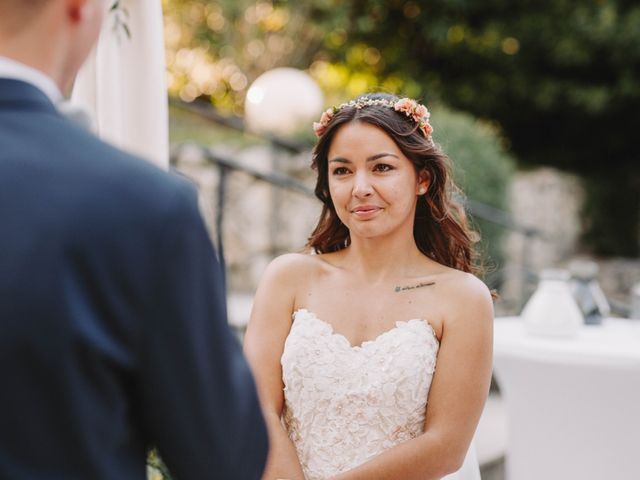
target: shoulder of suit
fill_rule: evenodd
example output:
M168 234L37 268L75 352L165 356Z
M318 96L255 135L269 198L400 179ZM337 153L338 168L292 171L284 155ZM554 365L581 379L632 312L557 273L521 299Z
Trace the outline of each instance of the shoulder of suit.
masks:
M185 176L181 175L177 172L164 170L141 157L123 150L97 137L92 133L72 125L76 138L81 146L77 150L78 155L91 162L91 168L98 170L105 180L113 177L120 186L133 185L139 194L156 194L167 195L176 190L191 191L195 189L195 184Z
M138 218L140 222L151 223L169 221L173 218L182 218L185 212L191 212L191 216L197 215L197 192L195 184L186 177L174 172L164 170L142 158L124 151L99 139L89 132L76 132L75 152L71 153L69 146L65 149L67 154L76 157L72 160L69 156L64 155L58 160L69 165L62 168L68 171L68 176L75 176L74 185L85 184L83 188L73 190L77 200L85 200L90 211L100 204L102 212L118 212L118 219Z

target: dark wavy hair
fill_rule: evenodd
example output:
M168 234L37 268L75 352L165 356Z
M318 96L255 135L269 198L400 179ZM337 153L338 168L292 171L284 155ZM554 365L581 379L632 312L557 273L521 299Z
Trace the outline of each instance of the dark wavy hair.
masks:
M417 173L425 171L429 174L430 182L427 192L419 197L415 214L413 232L417 247L424 254L442 264L462 271L479 274L481 269L477 261L478 256L474 246L480 236L469 226L462 202L462 193L453 182L450 160L434 142L427 138L418 128L418 124L404 114L384 105L371 105L361 108L346 106L336 112L314 148L312 156L312 168L318 172L315 193L323 205L319 220L306 245L320 254L341 250L350 244L350 232L337 215L329 191L328 152L336 132L343 126L352 122L363 122L379 128L386 133L413 164ZM364 95L358 98L379 99L395 102L400 98L388 94L377 93Z

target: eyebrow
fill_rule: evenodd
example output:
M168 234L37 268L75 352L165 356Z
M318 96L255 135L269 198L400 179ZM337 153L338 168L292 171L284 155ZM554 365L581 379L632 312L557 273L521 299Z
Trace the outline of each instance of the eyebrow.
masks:
M382 152L377 154L376 154L369 157L365 160L368 162L377 160L381 158L390 156L399 159L398 155L388 152ZM334 163L351 164L351 161L343 157L336 157L328 161L330 163Z

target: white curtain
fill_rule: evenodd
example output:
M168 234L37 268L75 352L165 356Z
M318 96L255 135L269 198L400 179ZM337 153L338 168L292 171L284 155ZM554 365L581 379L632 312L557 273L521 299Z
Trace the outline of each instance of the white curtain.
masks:
M168 168L169 158L168 113L162 11L161 0L120 0L121 8L129 14L120 16L130 31L130 37L121 23L117 24L115 15L111 13L106 16L103 28L97 45L78 75L71 98L72 103L87 110L93 119L96 132L100 138L126 150L141 156L163 168Z

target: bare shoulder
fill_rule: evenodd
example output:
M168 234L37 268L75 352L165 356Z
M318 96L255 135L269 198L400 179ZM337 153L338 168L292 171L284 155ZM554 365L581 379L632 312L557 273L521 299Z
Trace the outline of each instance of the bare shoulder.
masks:
M483 281L471 273L450 269L447 273L442 275L442 292L447 305L449 306L450 318L468 319L475 319L482 318L492 322L493 318L493 302L490 290Z
M316 258L318 255L299 253L287 253L274 258L269 264L264 274L289 277L308 274L313 270L318 269L320 265L320 261Z
M447 273L443 277L443 283L451 295L463 298L472 298L478 300L486 300L491 301L491 294L489 289L483 281L474 274L453 269L449 269Z
M255 332L264 330L261 336L273 334L282 339L286 336L296 304L296 299L314 277L314 270L319 268L319 261L314 259L315 255L292 253L277 257L270 262L261 278L255 295L251 317L245 338L248 338L250 344L255 338Z
M318 255L299 253L289 253L277 257L270 262L265 271L261 280L261 284L275 285L282 286L298 287L308 279L313 277L323 266L323 262L317 258Z

